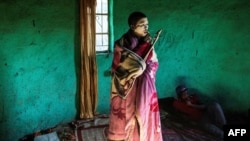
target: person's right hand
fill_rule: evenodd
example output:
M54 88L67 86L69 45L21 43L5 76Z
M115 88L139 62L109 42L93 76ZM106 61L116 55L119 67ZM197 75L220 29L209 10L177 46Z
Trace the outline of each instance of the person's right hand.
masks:
M146 42L151 43L152 43L152 38L150 34L148 33L144 38L143 40Z

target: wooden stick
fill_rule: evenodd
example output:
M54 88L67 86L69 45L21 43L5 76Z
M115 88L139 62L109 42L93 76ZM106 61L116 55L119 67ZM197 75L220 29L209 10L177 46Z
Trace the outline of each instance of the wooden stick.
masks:
M162 29L161 29L157 31L156 34L156 35L153 42L152 43L151 47L144 58L144 61L146 61L149 54L154 47L155 44L159 38L160 35L162 31Z

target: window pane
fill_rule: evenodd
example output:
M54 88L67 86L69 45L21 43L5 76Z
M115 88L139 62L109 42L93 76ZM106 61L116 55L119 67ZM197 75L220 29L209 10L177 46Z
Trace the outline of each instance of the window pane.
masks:
M110 46L96 46L96 50L97 52L106 51L104 52L108 51L109 47Z
M108 45L108 35L106 34L97 34L96 37L96 45L100 46L101 45Z
M109 44L108 43L109 39L107 34L97 34L96 37L96 51L101 51L108 50L108 46Z
M108 12L108 0L97 0L97 4L96 11L97 15L98 13L107 14Z
M97 0L96 15L96 51L99 52L105 52L109 50L109 34L108 27L109 29L108 20L108 0Z
M108 33L108 16L104 15L96 15L96 33Z

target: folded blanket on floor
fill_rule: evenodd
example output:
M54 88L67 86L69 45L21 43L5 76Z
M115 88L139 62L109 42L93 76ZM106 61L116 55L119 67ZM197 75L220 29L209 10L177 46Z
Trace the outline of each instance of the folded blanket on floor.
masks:
M100 115L92 119L79 120L72 122L72 125L75 126L75 131L76 141L106 141L106 139L104 133L104 128L108 126L109 122L109 120L108 116L104 115Z

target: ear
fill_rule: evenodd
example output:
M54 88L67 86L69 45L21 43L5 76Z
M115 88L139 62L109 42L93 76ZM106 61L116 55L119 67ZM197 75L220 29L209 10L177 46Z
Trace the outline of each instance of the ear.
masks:
M135 26L134 25L130 25L130 29L134 30L135 28Z

